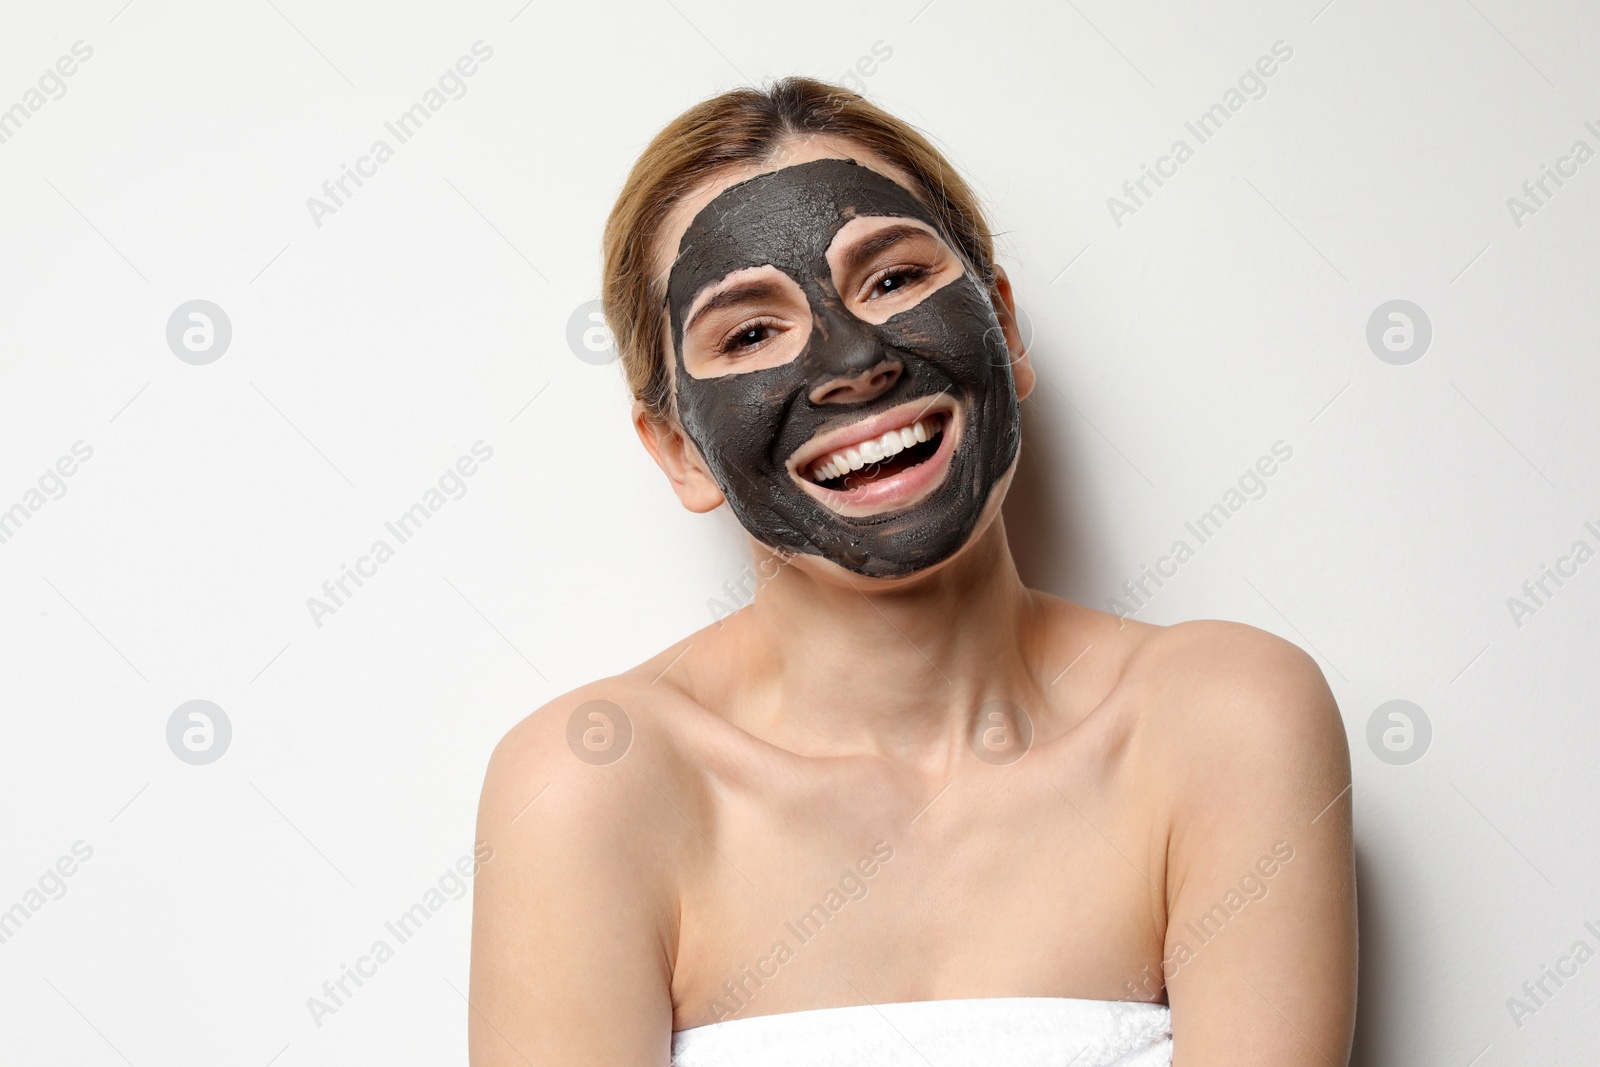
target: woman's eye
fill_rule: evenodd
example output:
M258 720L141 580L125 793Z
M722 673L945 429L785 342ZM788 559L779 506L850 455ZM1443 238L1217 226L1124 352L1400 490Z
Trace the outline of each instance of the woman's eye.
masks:
M754 323L740 326L727 337L720 348L722 355L755 347L766 341L771 330L771 326L765 323Z
M872 299L901 290L908 284L925 276L929 272L923 267L902 267L892 269L876 279L871 285L867 299Z

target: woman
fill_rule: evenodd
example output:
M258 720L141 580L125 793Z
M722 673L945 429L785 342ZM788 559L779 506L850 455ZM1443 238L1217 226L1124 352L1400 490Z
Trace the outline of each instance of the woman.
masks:
M1163 628L1120 619L1023 587L999 512L1019 454L1019 406L1036 381L1018 332L1013 294L971 190L921 135L852 93L794 77L769 89L732 91L689 110L656 136L636 165L607 223L604 300L635 398L634 428L686 508L701 513L727 503L749 534L759 580L753 603L625 673L562 696L511 729L490 759L478 830L494 851L476 883L471 1006L472 1062L489 1065L1036 1064L1345 1065L1353 1030L1356 951L1348 754L1340 715L1317 666L1294 646L1246 626L1208 621Z

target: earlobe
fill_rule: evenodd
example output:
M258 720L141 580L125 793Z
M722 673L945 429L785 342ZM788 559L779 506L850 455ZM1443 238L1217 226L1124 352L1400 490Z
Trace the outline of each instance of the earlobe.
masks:
M1036 383L1036 374L1026 353L1025 353L1014 362L1012 369L1017 395L1019 402L1025 400L1032 392Z
M726 499L709 472L698 450L675 422L652 413L640 401L634 401L633 418L635 430L646 450L667 477L674 492L687 509L696 513L710 512L722 504Z
M1013 292L1009 278L1002 266L995 264L995 288L1000 298L1000 306L996 310L1001 319L1006 341L1012 355L1012 370L1019 402L1030 395L1036 383L1036 374L1031 362L1030 355L1020 333Z

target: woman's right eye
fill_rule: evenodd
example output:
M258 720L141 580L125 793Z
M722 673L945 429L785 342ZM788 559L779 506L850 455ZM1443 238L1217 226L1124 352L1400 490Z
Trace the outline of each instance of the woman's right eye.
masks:
M719 349L719 354L728 354L752 349L758 347L767 340L773 325L765 321L754 321L742 324L731 332L724 340Z

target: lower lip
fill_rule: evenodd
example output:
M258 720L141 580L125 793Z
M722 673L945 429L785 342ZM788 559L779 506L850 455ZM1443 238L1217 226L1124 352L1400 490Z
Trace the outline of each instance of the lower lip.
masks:
M948 472L956 433L954 412L944 415L945 424L937 450L927 460L890 477L878 479L851 490L836 490L821 486L797 474L795 476L807 491L833 510L847 517L862 517L915 504L939 484Z

